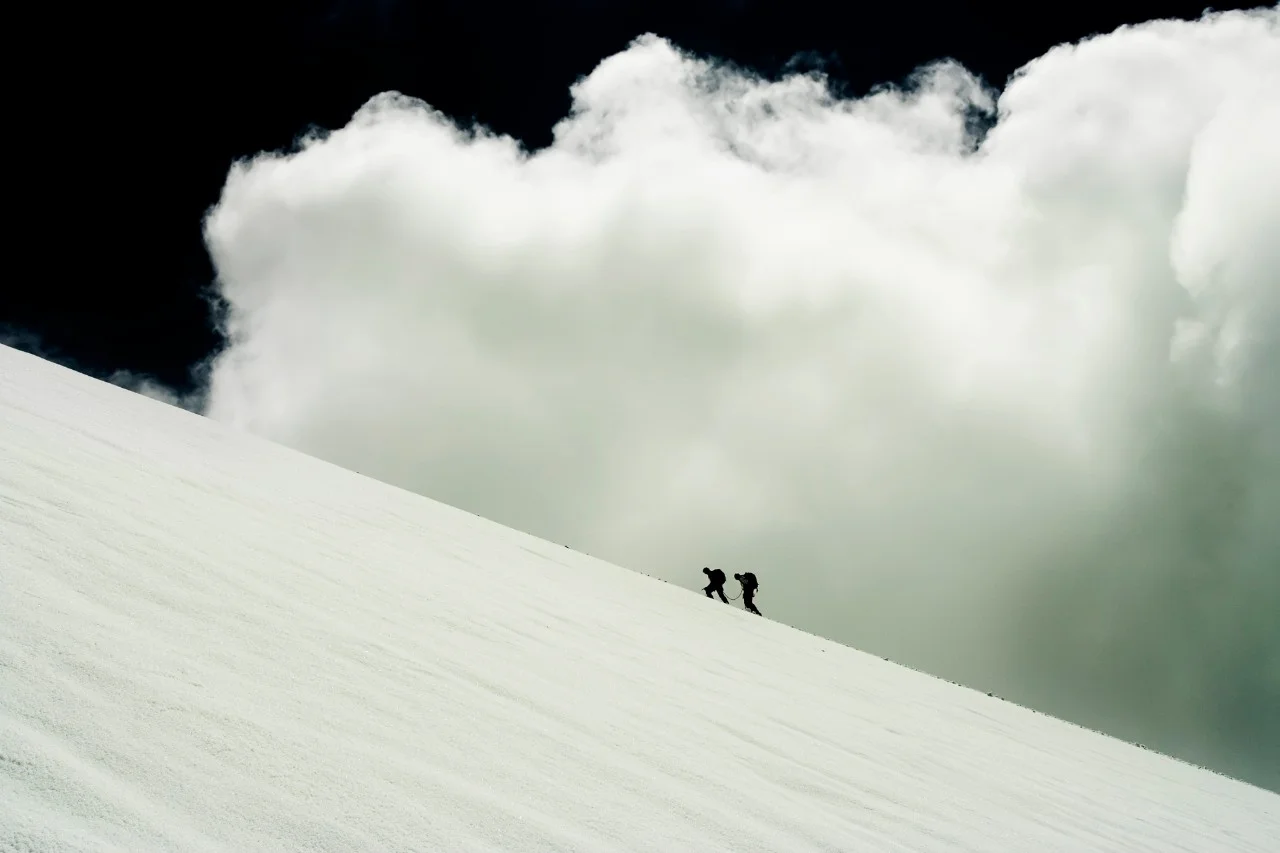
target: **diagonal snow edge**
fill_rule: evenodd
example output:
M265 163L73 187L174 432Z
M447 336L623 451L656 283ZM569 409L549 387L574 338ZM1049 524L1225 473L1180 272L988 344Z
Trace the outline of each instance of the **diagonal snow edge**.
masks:
M1280 796L824 640L253 437L9 348L0 351L0 850L891 851L1271 851L1280 835Z

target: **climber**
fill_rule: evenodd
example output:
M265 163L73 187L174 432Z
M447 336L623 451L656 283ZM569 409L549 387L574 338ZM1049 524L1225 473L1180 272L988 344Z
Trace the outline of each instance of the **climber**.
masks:
M758 615L761 615L759 610L755 606L753 602L753 598L756 591L759 587L758 581L753 573L749 572L740 574L735 573L733 576L741 585L743 602L746 609Z
M702 572L708 576L710 583L704 590L707 597L711 598L713 592L717 593L721 601L728 603L728 599L725 596L723 586L726 581L725 573L718 569L711 569L705 566Z

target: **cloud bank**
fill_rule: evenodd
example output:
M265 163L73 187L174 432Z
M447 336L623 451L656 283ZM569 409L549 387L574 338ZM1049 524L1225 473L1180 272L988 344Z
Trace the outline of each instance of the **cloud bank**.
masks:
M646 35L581 78L551 147L531 153L511 139L459 126L424 103L391 92L372 99L346 127L235 165L205 227L224 300L227 347L212 366L205 413L215 419L530 532L692 588L705 564L758 573L765 615L1280 790L1280 148L1280 14L1270 9L1149 23L1050 51L995 92L953 62L923 68L911 85L840 100L813 74L766 81Z

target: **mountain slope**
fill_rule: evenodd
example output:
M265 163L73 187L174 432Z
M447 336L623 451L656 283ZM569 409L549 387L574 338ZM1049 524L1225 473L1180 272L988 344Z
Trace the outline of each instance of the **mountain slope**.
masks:
M1280 797L882 661L324 463L7 348L0 349L0 850L897 851L1264 851L1280 836Z

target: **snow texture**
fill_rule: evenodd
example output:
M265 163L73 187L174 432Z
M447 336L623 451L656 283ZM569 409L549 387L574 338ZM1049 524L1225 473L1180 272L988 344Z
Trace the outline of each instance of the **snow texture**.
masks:
M0 850L257 851L899 851L1268 851L1280 840L1279 796L803 633L768 619L768 579L762 577L761 617L428 500L8 348L0 349Z

